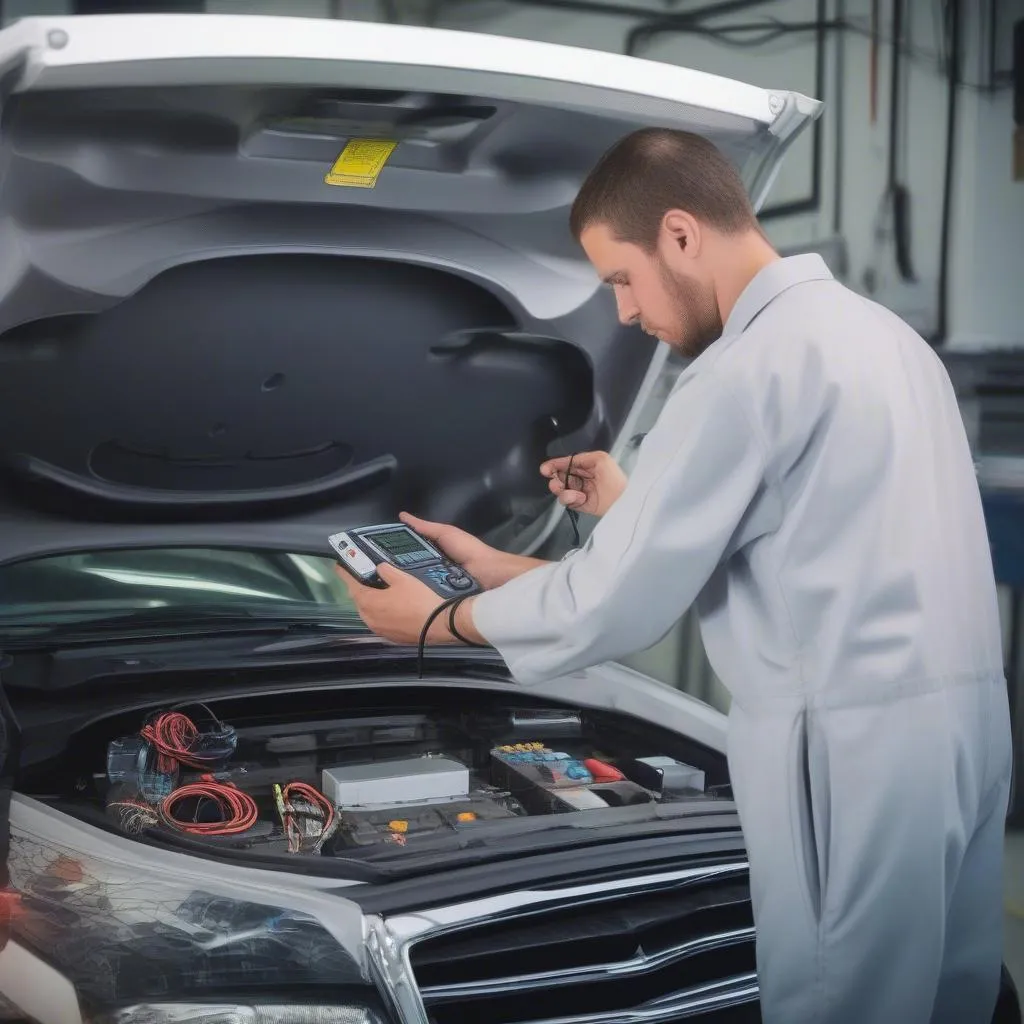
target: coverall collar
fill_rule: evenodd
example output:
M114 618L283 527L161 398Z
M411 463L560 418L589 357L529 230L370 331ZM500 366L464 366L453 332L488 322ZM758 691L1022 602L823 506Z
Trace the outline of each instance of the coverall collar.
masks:
M759 271L740 295L726 323L723 336L733 336L742 333L761 311L779 295L793 286L810 281L831 280L833 276L822 257L815 253L796 255L779 259Z

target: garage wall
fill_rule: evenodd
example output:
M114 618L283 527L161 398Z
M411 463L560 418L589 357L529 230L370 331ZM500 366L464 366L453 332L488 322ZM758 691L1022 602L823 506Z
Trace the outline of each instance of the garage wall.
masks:
M940 65L942 39L935 0L908 0L904 38L912 54L904 61L898 170L911 196L911 263L916 281L903 281L893 259L891 228L884 203L888 152L892 3L882 0L875 117L871 112L871 0L778 0L708 23L721 26L773 19L787 24L843 19L854 28L826 33L823 88L817 88L815 32L800 32L755 48L730 47L699 36L664 33L643 49L644 57L745 79L759 85L808 92L825 100L820 208L815 212L765 222L771 238L782 247L808 245L840 234L847 242L848 281L893 308L927 335L937 330L941 216L946 137L947 81ZM1011 180L1012 98L1008 88L993 94L976 87L988 83L990 22L988 0L964 2L964 77L970 84L960 90L949 276L948 345L966 349L1024 345L1024 295L1018 284L1024 257L1024 183ZM439 24L619 51L636 20L525 7L512 0L457 0L443 5ZM809 136L791 152L771 203L794 201L810 194L812 146ZM1022 0L999 0L996 4L996 67L1010 67L1009 31L1016 17L1024 16Z

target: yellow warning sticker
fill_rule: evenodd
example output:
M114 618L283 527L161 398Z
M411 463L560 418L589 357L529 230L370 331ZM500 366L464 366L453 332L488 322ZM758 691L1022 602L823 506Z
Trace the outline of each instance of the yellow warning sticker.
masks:
M348 142L323 180L329 185L365 188L373 188L381 171L397 145L397 141L369 139L353 139Z

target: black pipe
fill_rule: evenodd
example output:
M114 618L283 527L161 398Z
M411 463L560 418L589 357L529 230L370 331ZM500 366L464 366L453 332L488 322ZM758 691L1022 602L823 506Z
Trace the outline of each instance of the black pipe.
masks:
M900 68L901 64L903 0L894 0L892 16L892 45L890 79L890 110L886 184L890 193L895 189L897 181L897 172L896 168L898 145Z
M893 0L889 134L886 184L886 197L892 208L895 254L895 260L899 274L904 281L916 282L910 251L910 194L906 186L899 182L897 168L902 117L900 87L901 83L903 31L903 0Z
M988 15L989 28L988 51L988 91L994 91L997 85L996 62L997 51L996 44L997 0L990 0Z
M843 211L843 189L844 185L843 172L844 128L844 85L846 38L845 33L840 33L837 39L835 83L834 88L833 117L836 128L834 188L833 231L837 237L842 235ZM843 25L846 17L845 0L836 0L836 20Z
M934 345L942 345L947 339L950 247L952 212L952 196L955 168L957 110L961 45L960 0L948 0L949 24L949 56L945 163L941 223L940 258L938 289L937 324L935 334L931 340Z
M818 0L816 9L817 27L815 46L815 99L824 103L826 91L826 81L827 5L827 0ZM822 120L819 116L812 125L812 190L809 198L817 212L820 208L821 202L823 166L824 161L823 150L824 136Z
M508 0L508 2L523 6L621 17L635 20L639 18L648 19L672 18L684 22L733 13L774 1L772 0L723 0L675 14L671 14L662 9L645 8L603 3L598 0Z
M646 20L632 28L627 34L623 51L626 55L635 56L641 45L648 42L655 36L663 33L684 32L691 30L707 32L711 35L726 27L729 31L762 29L769 32L773 27L770 23L713 28L697 24L706 19L732 13L739 13L750 8L772 2L772 0L733 0L729 3L717 3L683 12L664 14Z
M124 13L201 13L205 11L205 0L73 0L72 13L76 15L94 15Z
M731 45L751 47L768 43L783 36L804 32L815 32L845 28L841 23L817 20L804 22L778 23L762 21L711 27L703 24L691 23L674 18L665 18L640 24L628 33L624 52L630 56L637 56L637 51L642 44L650 41L654 36L667 33L705 35L727 43L723 38L732 33L761 33L760 37L745 42L737 41Z

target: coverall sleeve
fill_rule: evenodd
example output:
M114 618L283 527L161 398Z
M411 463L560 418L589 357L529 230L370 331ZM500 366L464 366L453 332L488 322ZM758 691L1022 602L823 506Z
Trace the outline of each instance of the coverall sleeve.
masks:
M764 489L765 447L747 406L737 398L729 384L708 371L680 381L644 442L626 490L596 526L584 546L565 560L538 568L474 599L472 613L475 627L501 654L517 682L527 684L557 677L642 650L663 638L697 598Z

